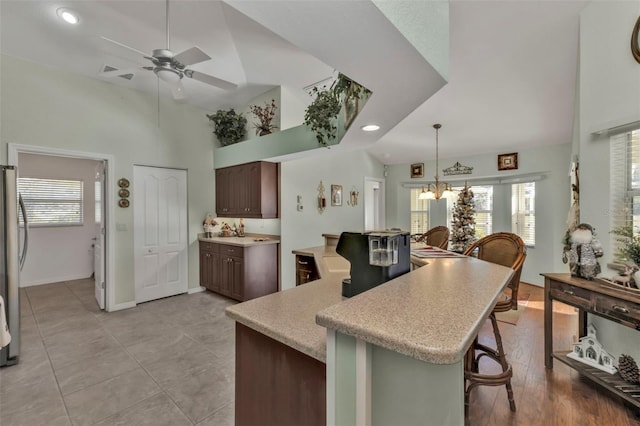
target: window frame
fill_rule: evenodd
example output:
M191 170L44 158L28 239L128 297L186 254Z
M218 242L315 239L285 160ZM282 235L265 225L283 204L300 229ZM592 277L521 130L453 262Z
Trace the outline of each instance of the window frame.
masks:
M511 211L512 233L513 233L521 237L527 248L535 248L536 238L536 218L535 197L536 185L535 180L531 182L524 182L511 184L511 195L512 201L511 206ZM525 221L528 216L533 218L533 242L529 242L529 239L525 237L525 233L524 228L526 224L520 222L518 218L522 217L522 221ZM533 197L528 199L533 200L531 201L532 209L526 209L526 194L523 198L520 195L520 187L522 192L526 192L525 185L533 185ZM525 205L525 206L520 205L521 200Z
M425 233L429 230L430 219L429 200L420 200L418 197L423 188L410 188L410 197L411 201L410 206L410 235L421 235ZM414 232L414 215L426 215L426 224L424 225L425 229L422 232L416 229ZM414 201L416 207L422 206L422 209L413 209L414 205Z

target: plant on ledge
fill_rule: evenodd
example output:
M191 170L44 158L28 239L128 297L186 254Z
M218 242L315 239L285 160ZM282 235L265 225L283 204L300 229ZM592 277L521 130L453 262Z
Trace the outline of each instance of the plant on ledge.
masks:
M214 114L207 114L207 118L214 123L214 133L222 146L225 146L239 142L246 135L246 127L247 121L245 117L236 113L233 108L228 110L219 110Z
M616 254L616 258L622 261L631 262L640 267L640 233L634 233L633 226L620 226L612 230L611 233L617 236L616 240L620 243Z
M372 93L361 85L345 76L340 72L337 79L332 84L329 89L314 87L311 91L315 98L305 111L304 124L310 127L315 134L320 145L327 146L329 140L335 139L337 131L336 120L341 108L341 103L345 97L354 97L358 99L362 96Z
M258 122L254 122L253 124L256 129L256 135L261 136L271 134L273 130L279 127L271 124L276 114L277 106L272 98L271 103L265 102L265 107L254 105L250 105L250 110L258 120Z

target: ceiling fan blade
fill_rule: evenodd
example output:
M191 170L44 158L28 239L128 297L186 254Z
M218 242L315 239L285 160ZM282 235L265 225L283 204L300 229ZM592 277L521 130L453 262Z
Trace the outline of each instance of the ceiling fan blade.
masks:
M173 57L173 60L178 62L181 64L186 66L206 61L212 58L209 56L198 47L195 46L178 54Z
M237 84L235 84L219 78L193 70L185 70L184 73L186 76L204 83L210 85L215 86L224 90L232 90L238 88Z
M184 87L182 83L182 81L178 81L177 83L171 86L171 89L174 100L178 100L178 101L186 99L186 95Z
M98 73L98 76L103 77L108 77L106 78L121 76L131 74L135 74L141 70L142 70L146 69L143 67L136 67L136 68L114 69Z
M114 40L108 38L103 36L101 36L102 39L106 41L111 43L129 50L135 52L144 57L146 57L148 53L141 52L141 51L129 46Z

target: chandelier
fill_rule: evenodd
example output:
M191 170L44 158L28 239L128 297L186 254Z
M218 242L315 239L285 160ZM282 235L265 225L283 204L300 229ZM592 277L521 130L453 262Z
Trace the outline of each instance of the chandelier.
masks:
M422 200L431 200L433 199L438 200L443 197L448 198L453 195L452 189L450 185L444 182L440 182L438 172L439 168L438 161L438 140L439 130L442 126L437 123L432 126L436 129L436 167L435 184L427 184L427 189L423 186L418 198Z

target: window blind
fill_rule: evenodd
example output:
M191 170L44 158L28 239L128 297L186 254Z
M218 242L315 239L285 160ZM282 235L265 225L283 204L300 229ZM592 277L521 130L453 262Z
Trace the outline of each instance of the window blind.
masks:
M535 244L535 182L513 184L511 189L512 191L512 232L520 236L523 240L525 245L533 247Z
M30 225L38 226L79 225L83 225L83 182L78 180L64 180L29 178L18 178L18 190L22 196L29 220Z
M640 129L629 132L615 135L610 138L610 229L627 226L633 227L634 233L640 232ZM619 236L611 234L611 246L617 254L620 245Z
M411 235L418 234L423 234L429 230L429 200L420 200L419 196L422 190L421 188L411 188L411 218L410 216L411 223Z

